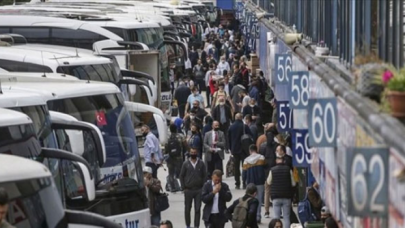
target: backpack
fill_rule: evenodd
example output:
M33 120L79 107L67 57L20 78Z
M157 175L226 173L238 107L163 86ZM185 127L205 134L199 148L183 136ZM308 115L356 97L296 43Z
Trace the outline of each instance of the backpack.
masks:
M244 200L241 198L240 197L239 202L235 208L232 217L232 228L245 228L246 226L246 222L248 214L248 211L249 201L254 198L249 197L248 199Z
M169 153L169 157L174 158L180 157L181 156L182 148L182 144L178 138L177 139L176 134L172 134L169 139L166 145L166 146L165 150L168 155Z
M311 204L308 198L308 194L307 193L305 199L298 204L298 214L299 220L300 220L302 225L304 226L305 223L315 221L316 219L315 215L312 212Z

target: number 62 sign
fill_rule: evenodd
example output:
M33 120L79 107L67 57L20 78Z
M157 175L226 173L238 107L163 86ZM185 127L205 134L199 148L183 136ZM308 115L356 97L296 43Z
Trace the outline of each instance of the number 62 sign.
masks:
M389 153L387 148L349 148L347 155L347 167L346 174L347 178L348 212L350 216L384 217L387 215L388 211L388 155Z

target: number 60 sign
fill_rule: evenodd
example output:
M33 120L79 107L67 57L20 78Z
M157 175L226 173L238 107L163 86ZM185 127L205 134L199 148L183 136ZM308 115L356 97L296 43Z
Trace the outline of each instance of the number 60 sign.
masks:
M309 134L309 143L311 147L333 147L336 145L337 131L337 102L336 98L325 98L321 99L309 99L308 106L308 112Z

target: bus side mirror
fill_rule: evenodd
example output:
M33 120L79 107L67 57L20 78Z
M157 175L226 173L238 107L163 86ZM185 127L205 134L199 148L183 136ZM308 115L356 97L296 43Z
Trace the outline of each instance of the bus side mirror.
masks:
M99 128L93 124L87 123L88 122L79 121L72 116L58 112L50 111L52 123L51 126L52 129L55 133L58 141L59 147L62 147L62 149L68 150L76 154L83 156L87 161L94 160L98 162L98 166L101 167L106 161L106 150L104 142L103 136ZM79 153L79 149L83 147L83 153ZM74 152L73 148L78 149ZM80 139L81 135L83 137Z
M69 198L76 197L84 198L89 201L95 200L95 178L91 171L91 167L87 161L82 157L67 151L56 149L46 148L42 148L41 152L40 157L51 159L55 159L59 160L62 164L64 185L66 193Z

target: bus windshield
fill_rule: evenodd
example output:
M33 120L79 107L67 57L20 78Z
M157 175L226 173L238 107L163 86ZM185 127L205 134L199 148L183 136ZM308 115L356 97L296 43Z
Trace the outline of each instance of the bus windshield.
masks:
M36 132L32 124L24 124L22 125L17 125L0 127L0 154L8 154L22 157L39 161L49 168L52 174L59 192L62 196L62 180L61 176L59 172L59 163L58 159L49 159L39 158L41 151L41 147L37 138Z
M115 66L113 62L109 64L98 64L88 65L66 66L59 66L57 69L57 73L62 73L71 75L76 77L82 80L89 80L109 82L116 84L118 83L120 79Z
M47 107L44 105L34 105L36 106L14 107L10 108L10 109L21 112L25 114L30 117L33 122L34 127L35 131L36 132L42 147L53 148L58 148L55 137L54 136L51 131L51 121L49 113Z
M37 138L36 133L32 124L25 124L21 125L6 126L0 127L0 154L7 154L19 156L27 158L36 159L39 155L41 151L41 148L38 142Z
M106 162L100 172L104 177L116 175L121 177L127 173L129 177L131 177L138 181L142 185L143 180L141 163L133 126L128 112L124 105L124 100L121 94L106 94L100 95L70 98L48 101L49 109L71 115L80 121L84 121L98 126L102 133L106 148L107 156Z
M60 198L58 194L55 190L55 185L50 177L34 179L0 183L0 188L4 188L7 192L10 198L9 211L14 213L9 213L6 219L9 223L17 228L52 228L67 227L64 218L64 212Z

